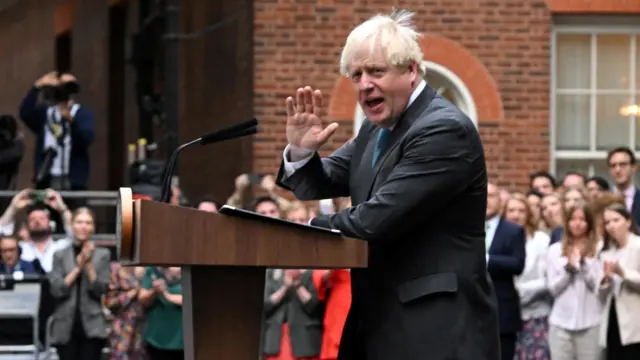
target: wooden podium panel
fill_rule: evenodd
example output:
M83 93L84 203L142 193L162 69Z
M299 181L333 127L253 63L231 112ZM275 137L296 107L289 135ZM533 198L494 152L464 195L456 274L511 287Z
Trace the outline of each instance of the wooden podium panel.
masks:
M182 268L183 298L183 324L185 344L185 359L210 360L257 360L260 353L263 300L264 298L265 272L264 267L202 266L186 266Z
M117 230L120 261L125 265L182 266L184 343L186 360L258 360L261 354L260 342L266 268L351 268L366 267L368 254L366 242L300 226L292 227L281 224L200 211L195 209L146 200L132 200L130 189L122 188L117 207L118 215Z

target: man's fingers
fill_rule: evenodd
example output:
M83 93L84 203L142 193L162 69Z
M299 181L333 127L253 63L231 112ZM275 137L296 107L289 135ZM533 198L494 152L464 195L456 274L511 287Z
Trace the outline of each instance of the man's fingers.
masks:
M316 116L320 117L324 116L323 100L321 91L319 90L315 90L312 95L312 99L314 112Z
M294 101L292 97L287 97L286 102L286 111L287 117L293 117L295 112Z
M313 91L311 87L307 86L304 89L304 98L305 112L310 114L314 111L312 95L313 95Z
M323 131L319 133L318 138L320 144L322 144L327 141L330 136L336 131L338 127L338 123L332 123L326 127Z
M304 111L304 89L302 88L298 88L296 94L296 112L301 113L305 112Z

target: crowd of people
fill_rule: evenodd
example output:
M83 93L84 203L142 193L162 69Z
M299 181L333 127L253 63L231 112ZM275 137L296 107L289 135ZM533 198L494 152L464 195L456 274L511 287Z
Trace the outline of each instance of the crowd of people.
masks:
M433 358L472 359L472 351L487 359L520 360L640 360L640 192L633 182L637 161L633 150L623 147L610 150L606 159L610 180L570 171L560 181L547 171L532 174L529 188L519 192L487 181L481 141L470 120L441 99L424 81L424 69L417 64L423 57L415 40L409 11L371 18L374 25L356 28L341 67L367 96L361 103L368 120L357 136L364 141L374 125L380 125L370 155L352 140L323 163L315 153L337 128L337 122L322 130L322 93L305 86L287 100L287 137L290 144L284 149L280 185L303 198L321 198L351 194L359 209L351 207L351 197L307 202L293 201L278 190L274 175L242 174L236 178L235 190L225 203L264 215L299 223L338 228L346 235L369 241L369 269L267 269L265 276L261 356L267 360L336 360L342 342L341 358L360 359L385 351L376 358L423 358L428 350L434 350ZM35 340L42 349L50 342L61 360L99 359L104 353L110 359L184 359L181 271L179 267L123 267L92 241L97 219L90 207L70 205L52 188L45 190L25 189L16 194L0 219L1 271L16 281L32 275L41 276L43 297L40 311L45 323L44 339ZM46 150L37 167L49 161L42 181L56 188L83 190L88 172L87 146L93 137L92 116L72 100L74 78L51 73L38 80L21 105L20 116ZM404 107L386 108L384 96L370 95L386 87L398 99L405 97L414 122L423 121L424 133L398 148L385 149L387 140L399 137L407 123L396 122ZM409 61L394 64L364 41L376 27L407 41L393 41L383 36L388 46L404 43ZM202 211L217 212L221 204L209 196L187 205L178 187L173 188L170 200L174 205L193 206ZM394 66L393 70L347 59L364 50L383 64ZM57 105L37 106L37 97L46 87L57 89L52 99ZM417 113L447 108L456 120L419 117ZM251 184L260 186L263 195L250 200L245 197ZM398 217L410 217L414 232L403 232ZM461 340L437 349L430 349L439 339ZM449 236L467 221L474 224L470 231ZM418 227L426 217L447 223ZM405 242L400 250L385 246L381 242ZM459 270L467 265L465 259L477 266L465 273ZM499 330L499 348L494 342L493 329ZM373 193L357 191L365 182ZM372 166L351 166L362 159ZM350 336L350 347L346 349L343 333ZM384 173L382 182L375 180L374 172ZM438 324L452 324L452 329L436 328ZM455 337L442 335L455 328ZM480 238L484 219L484 245ZM361 70L348 73L348 66Z
M546 171L531 174L530 190L519 192L488 184L486 245L488 271L497 290L502 347L513 347L514 359L561 360L639 359L640 352L640 239L636 225L640 219L640 194L632 182L636 161L634 153L625 147L611 150L607 159L612 185L602 177L588 177L576 172L567 173L560 182ZM57 192L50 189L40 203L27 189L17 194L0 219L0 226L3 230L1 272L43 273L46 277L52 303L50 339L61 359L97 359L105 347L111 359L183 359L180 267L123 267L111 261L108 250L93 246L90 240L95 227L94 213L84 206L71 210ZM350 270L268 269L266 275L262 350L265 360L324 359L336 359L342 330L351 301ZM248 203L244 196L252 175L244 174L236 178L236 190L225 202L230 205L243 207L264 215L306 224L316 215L340 211L350 206L349 198L331 199L307 204L277 194L274 176L263 176L259 182L264 195ZM209 196L192 205L204 211L216 212L221 205ZM180 189L175 189L171 202L180 203ZM67 236L55 241L52 233L59 230Z
M491 183L488 188L487 215L487 266L497 291L502 346L514 346L515 359L592 360L640 359L640 239L637 225L640 220L640 194L632 181L637 162L634 152L627 148L621 147L610 151L606 160L612 185L601 176L588 177L578 172L570 172L559 182L548 172L538 172L531 175L530 189L526 192L501 191ZM519 224L521 231L504 231Z

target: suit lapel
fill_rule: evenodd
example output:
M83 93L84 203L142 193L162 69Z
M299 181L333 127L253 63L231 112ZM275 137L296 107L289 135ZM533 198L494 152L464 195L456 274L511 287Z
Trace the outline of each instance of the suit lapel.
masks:
M400 141L416 119L429 104L436 94L434 90L427 84L424 89L402 115L395 127L391 132L388 145L384 152L380 155L374 168L369 172L362 172L362 189L367 192L364 197L365 201L370 198L375 181L387 158L392 151L399 145ZM372 157L378 133L380 129L376 128L371 137L361 164L361 172L364 165L371 169ZM364 161L366 157L369 161Z
M355 186L357 197L353 200L355 205L364 202L368 199L368 191L369 187L364 185L370 183L370 179L374 178L374 170L371 166L376 139L379 129L374 127L371 127L368 132L367 136L361 139L367 141L366 145L363 150L360 163L357 172L358 176L357 177Z

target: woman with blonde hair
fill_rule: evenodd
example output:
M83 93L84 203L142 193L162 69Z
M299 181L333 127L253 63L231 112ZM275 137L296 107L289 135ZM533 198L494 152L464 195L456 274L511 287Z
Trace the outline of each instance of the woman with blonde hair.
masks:
M101 298L107 293L107 289L110 282L110 254L108 250L103 248L96 248L90 238L95 230L95 217L93 211L85 207L81 207L74 211L71 217L71 227L73 240L71 245L58 251L54 254L52 271L48 274L51 294L57 301L51 328L52 342L57 349L58 355L61 360L74 360L99 359L107 336L107 324L102 312Z
M545 233L538 230L526 196L520 193L512 193L504 203L503 218L520 225L526 230L526 253L525 266L521 275L515 278L515 284L520 297L521 315L523 322L523 327L517 338L515 360L549 360L550 356L547 338L548 334L548 318L551 308L551 304L545 277L545 261L550 237Z
M564 206L565 211L573 207L579 206L582 204L588 203L589 199L588 195L584 187L576 186L573 186L566 188L562 194L563 208Z
M549 290L554 299L549 320L549 343L552 360L600 360L601 350L598 341L601 310L601 306L595 291L601 267L597 257L599 246L594 217L590 208L584 203L568 209L564 226L565 230L561 241L550 246L547 255L547 281Z

